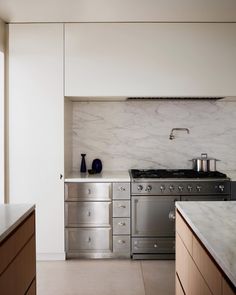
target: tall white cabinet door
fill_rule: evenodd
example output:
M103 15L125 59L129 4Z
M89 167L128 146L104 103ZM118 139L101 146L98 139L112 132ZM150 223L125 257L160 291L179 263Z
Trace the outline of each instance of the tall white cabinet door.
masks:
M39 258L62 258L64 254L64 212L63 208L64 190L63 179L59 178L64 171L64 158L63 151L64 147L63 130L64 126L63 115L64 102L63 91L63 24L9 24L9 115L9 169L8 173L9 187L9 203L36 203L36 214L37 252Z
M236 60L235 56L236 42L236 24L231 23L123 23L85 23L81 24L66 24L65 29L65 96L168 96L236 96L236 85L234 77L236 76Z

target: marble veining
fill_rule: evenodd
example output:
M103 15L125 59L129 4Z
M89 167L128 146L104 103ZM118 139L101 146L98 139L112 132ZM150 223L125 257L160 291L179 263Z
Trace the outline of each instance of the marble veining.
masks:
M216 163L218 170L234 170L236 166L235 148L236 138L236 102L183 100L164 100L146 101L103 102L73 102L72 115L72 160L73 170L79 170L81 158L80 153L86 153L87 166L90 168L93 158L101 158L105 170L126 170L132 168L191 168L191 164L188 160L200 155L201 152L206 152L210 156L222 160ZM168 140L171 129L176 127L182 127L189 128L190 134L183 132L176 133L175 140Z
M176 202L176 207L200 240L215 260L219 266L234 285L236 288L236 201L202 202L201 201L195 202L182 202Z

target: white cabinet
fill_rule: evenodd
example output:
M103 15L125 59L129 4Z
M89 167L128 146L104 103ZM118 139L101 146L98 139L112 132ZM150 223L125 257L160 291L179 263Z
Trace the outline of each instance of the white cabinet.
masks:
M64 104L63 89L63 24L10 24L9 29L9 104L8 108L9 142L9 169L8 173L9 185L9 203L36 203L36 220L37 246L38 258L64 258L64 184L59 175L64 173L64 158L63 149L64 145L63 130L63 108Z
M65 24L65 95L71 97L118 96L122 97L139 96L236 96L236 85L234 77L236 76L236 23L85 23L75 24Z

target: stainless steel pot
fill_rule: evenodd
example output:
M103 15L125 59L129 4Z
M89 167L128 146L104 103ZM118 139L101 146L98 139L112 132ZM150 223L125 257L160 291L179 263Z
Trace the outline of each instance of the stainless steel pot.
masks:
M203 172L216 171L216 161L220 161L218 159L212 158L208 158L207 153L203 153L202 152L201 157L192 159L191 161L193 162L193 170L200 172Z

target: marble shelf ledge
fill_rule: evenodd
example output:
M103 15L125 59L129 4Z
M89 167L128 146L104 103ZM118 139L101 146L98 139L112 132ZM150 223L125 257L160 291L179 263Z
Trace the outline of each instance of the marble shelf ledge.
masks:
M182 201L183 202L176 202L176 207L189 226L205 247L225 275L231 282L236 289L236 201L219 201L215 202L209 201L186 202Z
M15 229L16 229L19 224L31 214L35 209L35 205L29 204L2 204L4 205L0 205L0 242L1 242Z
M130 182L130 176L128 171L104 171L98 174L93 174L89 175L88 173L72 172L65 177L65 182Z

